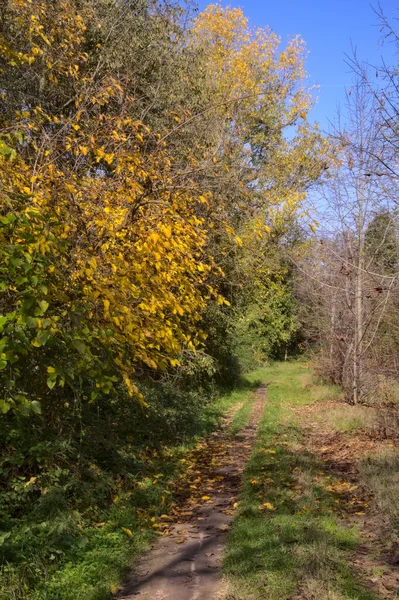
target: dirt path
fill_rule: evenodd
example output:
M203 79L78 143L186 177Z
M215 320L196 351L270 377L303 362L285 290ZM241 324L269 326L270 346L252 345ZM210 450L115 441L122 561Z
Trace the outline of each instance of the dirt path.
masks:
M221 563L223 549L229 527L233 518L236 498L241 484L243 471L255 441L258 424L262 415L266 391L266 384L257 390L251 416L248 425L233 439L228 432L226 424L203 442L198 451L206 472L206 477L201 473L201 469L192 471L190 487L193 493L179 508L177 520L172 526L165 529L165 533L146 555L139 561L125 586L118 596L119 600L131 600L141 598L149 600L215 600L220 597L222 581Z

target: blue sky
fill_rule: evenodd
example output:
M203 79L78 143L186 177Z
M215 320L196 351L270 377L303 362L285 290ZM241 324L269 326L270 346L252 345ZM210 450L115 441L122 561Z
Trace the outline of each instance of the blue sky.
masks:
M269 25L285 42L291 35L300 34L306 42L309 53L307 68L311 84L320 84L320 90L316 93L319 99L311 114L311 118L319 122L322 129L328 129L328 119L333 120L338 104L344 114L345 88L350 88L352 75L349 68L345 63L345 54L351 54L351 46L356 46L359 57L373 64L378 63L382 54L390 54L390 46L386 44L382 47L380 41L380 34L377 17L373 11L372 6L376 7L378 3L365 0L231 0L221 4L241 7L253 26L259 27ZM393 23L395 18L399 18L399 0L380 0L383 10ZM201 10L210 3L201 0L198 5ZM399 31L399 21L396 27Z

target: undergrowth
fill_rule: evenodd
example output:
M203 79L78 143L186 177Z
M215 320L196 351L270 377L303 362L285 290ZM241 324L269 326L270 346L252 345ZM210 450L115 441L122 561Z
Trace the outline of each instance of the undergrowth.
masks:
M213 430L227 411L237 405L241 407L232 423L232 431L237 432L247 421L252 400L252 391L258 384L259 373L254 373L241 380L234 391L212 398L201 389L179 397L166 387L162 399L153 390L149 410L140 409L127 400L106 406L66 407L63 427L45 427L39 416L36 422L19 423L2 431L5 447L0 462L0 472L3 482L0 492L0 600L106 600L117 590L126 570L154 537L153 519L168 511L173 504L173 484L184 472L184 457L198 439ZM79 429L68 428L68 409L78 414Z

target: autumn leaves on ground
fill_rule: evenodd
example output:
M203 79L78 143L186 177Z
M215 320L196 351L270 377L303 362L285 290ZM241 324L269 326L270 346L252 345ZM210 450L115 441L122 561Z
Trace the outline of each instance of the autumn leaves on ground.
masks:
M377 92L358 62L357 79L344 129L327 135L308 119L316 95L307 83L305 42L298 36L283 41L269 28L252 28L241 9L214 5L199 13L194 3L157 0L8 0L0 5L0 600L94 600L167 593L155 588L157 580L170 587L170 597L194 600L205 598L300 600L362 600L393 597L397 590L398 457L393 445L399 430L398 315L399 231L395 192L398 89L396 66L383 63ZM321 195L336 217L318 219L308 193ZM399 40L381 13L381 24L387 35Z

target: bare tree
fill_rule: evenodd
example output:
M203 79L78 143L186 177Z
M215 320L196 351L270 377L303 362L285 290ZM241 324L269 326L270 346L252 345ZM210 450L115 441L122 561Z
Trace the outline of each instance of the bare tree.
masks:
M336 148L336 167L322 191L319 203L323 213L321 219L322 227L321 238L313 247L312 256L304 260L300 266L299 293L311 307L310 312L313 323L317 322L319 330L319 344L323 350L322 357L323 371L335 382L343 385L351 402L356 403L365 398L369 390L370 370L370 358L393 292L397 289L398 274L396 262L390 272L383 269L376 257L384 251L393 220L389 217L395 207L396 197L390 185L391 172L379 170L379 158L383 151L381 136L381 123L377 100L360 78L347 95L347 111L345 120L338 118L330 137ZM380 221L377 238L371 243L370 228L377 216L382 214L388 215L387 219Z

